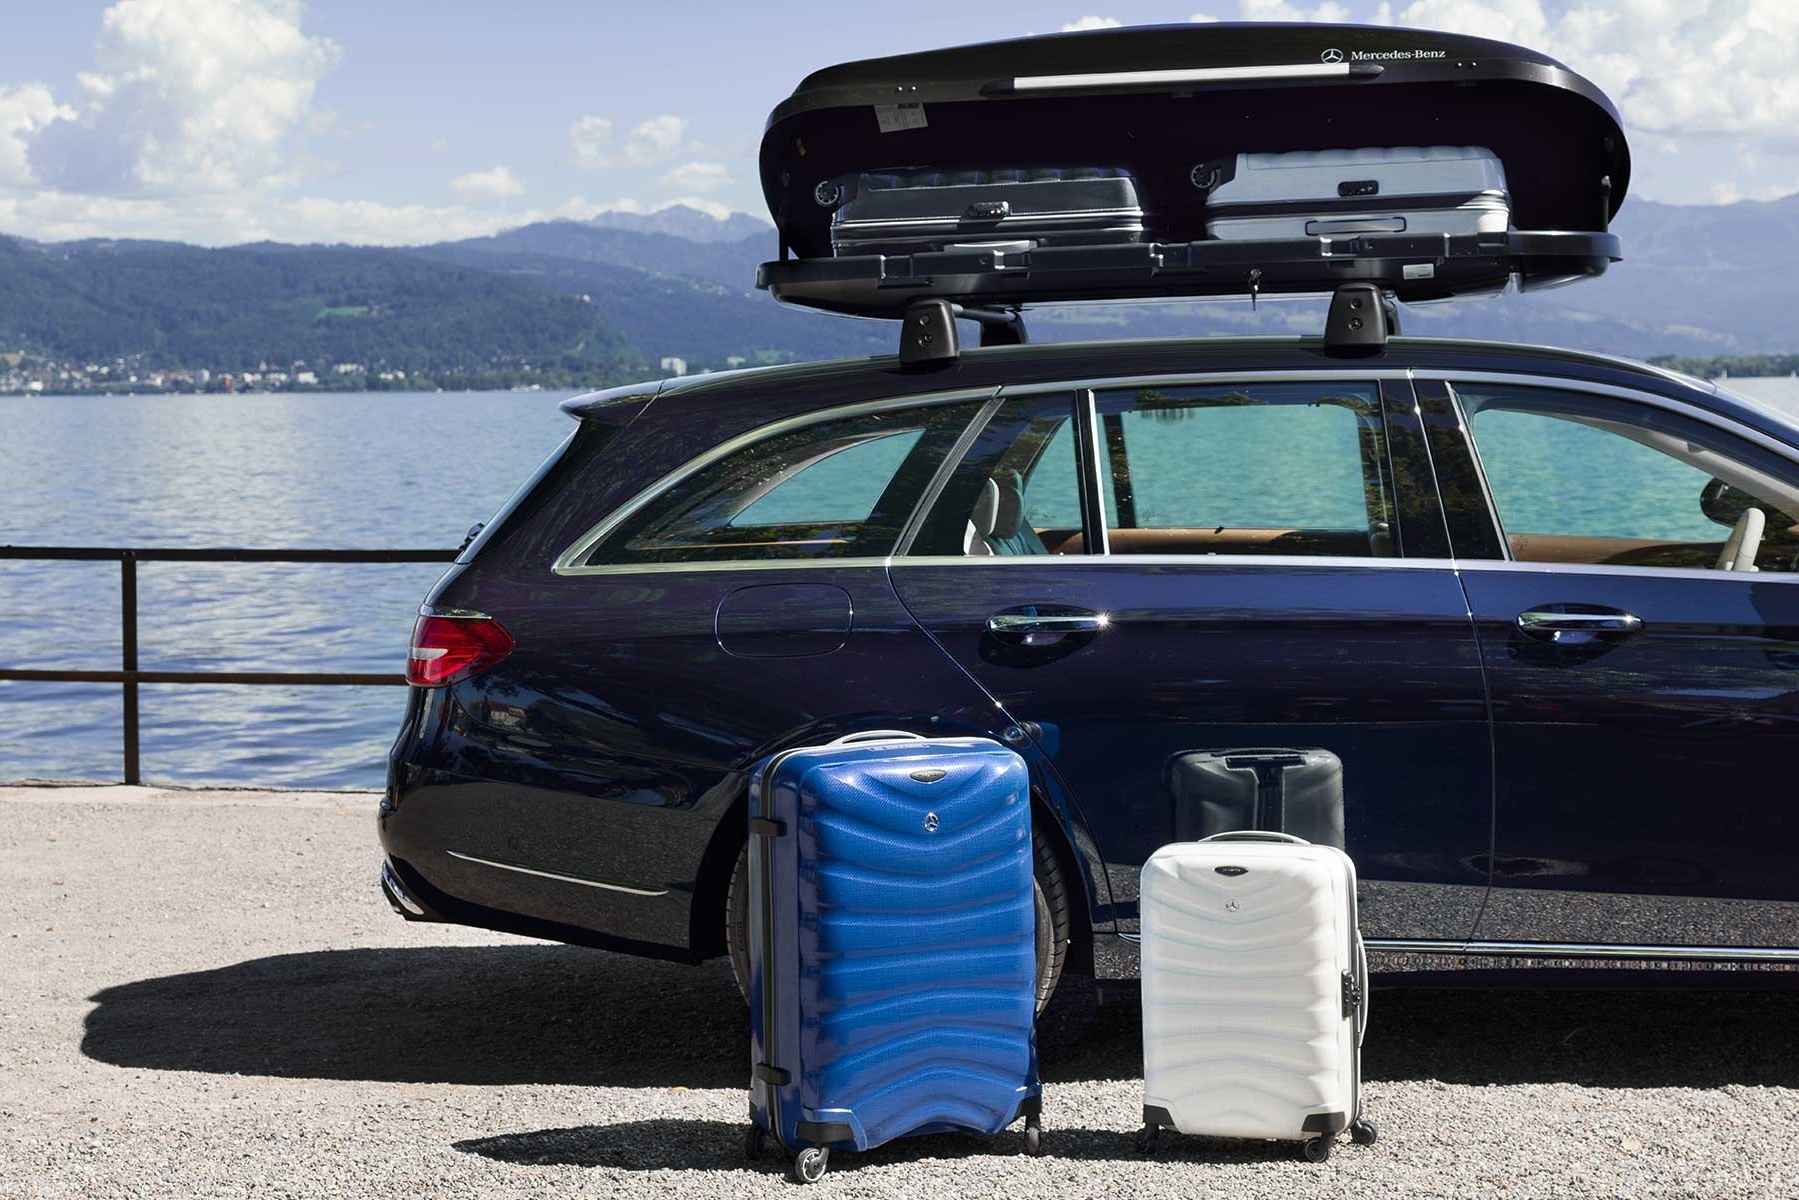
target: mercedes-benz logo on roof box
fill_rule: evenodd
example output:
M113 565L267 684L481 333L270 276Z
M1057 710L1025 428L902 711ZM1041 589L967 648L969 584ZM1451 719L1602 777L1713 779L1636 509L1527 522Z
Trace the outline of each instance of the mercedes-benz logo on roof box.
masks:
M1326 64L1335 64L1342 63L1346 57L1341 49L1331 48L1323 51L1321 55L1321 61Z

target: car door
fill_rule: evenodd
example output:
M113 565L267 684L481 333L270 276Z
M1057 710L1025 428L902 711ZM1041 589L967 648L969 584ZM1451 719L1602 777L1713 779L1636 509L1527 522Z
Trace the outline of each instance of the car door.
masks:
M890 571L899 596L918 621L1040 748L1080 806L1105 860L1120 931L1135 930L1137 871L1150 852L1173 838L1173 809L1162 779L1170 757L1185 750L1272 746L1327 747L1344 761L1349 849L1363 875L1363 918L1370 937L1459 944L1470 932L1485 889L1490 817L1488 734L1478 659L1404 373L1335 371L1158 379L1004 390L1001 404L947 477Z
M1427 413L1464 434L1445 438L1437 459L1482 476L1495 513L1464 519L1457 549L1479 635L1495 718L1496 828L1493 893L1475 935L1479 942L1651 955L1749 947L1782 955L1799 950L1799 881L1786 835L1793 817L1799 738L1799 474L1793 451L1690 404L1598 384L1469 375L1418 384ZM1718 567L1736 530L1754 523L1761 535L1733 548L1731 570Z

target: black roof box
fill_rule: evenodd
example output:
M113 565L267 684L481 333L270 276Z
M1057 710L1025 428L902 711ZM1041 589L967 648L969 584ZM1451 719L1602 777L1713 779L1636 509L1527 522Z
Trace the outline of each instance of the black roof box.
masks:
M923 165L945 168L1099 163L1129 169L1148 190L1146 205L1163 213L1163 242L1199 241L1203 217L1187 183L1187 165L1244 152L1444 144L1486 146L1498 154L1507 171L1515 229L1546 233L1605 232L1628 187L1630 159L1617 111L1599 89L1552 58L1519 46L1447 33L1364 26L1289 24L1189 24L1039 36L844 64L812 73L770 116L760 152L761 183L787 258L829 259L829 211L812 199L817 184L850 172ZM1601 240L1588 244L1588 266L1551 274L1596 274L1617 247Z

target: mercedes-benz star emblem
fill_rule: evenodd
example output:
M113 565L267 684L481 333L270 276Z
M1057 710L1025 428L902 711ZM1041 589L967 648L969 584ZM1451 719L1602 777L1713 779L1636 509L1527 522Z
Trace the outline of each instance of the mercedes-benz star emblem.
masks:
M938 815L934 812L928 812L925 817L924 822L924 828L927 833L934 833L938 829L939 823Z
M1229 912L1237 912L1239 909L1239 904L1237 900L1233 899L1226 902L1225 909Z
M1343 62L1345 57L1344 52L1339 49L1332 48L1324 50L1321 56L1321 61L1326 64L1338 64Z

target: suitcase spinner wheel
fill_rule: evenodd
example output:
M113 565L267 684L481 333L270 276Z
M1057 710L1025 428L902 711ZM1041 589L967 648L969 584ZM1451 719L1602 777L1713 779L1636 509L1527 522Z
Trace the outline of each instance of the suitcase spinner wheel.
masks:
M828 1169L829 1149L822 1147L811 1147L800 1150L793 1159L790 1174L793 1181L800 1184L815 1183L823 1177Z

